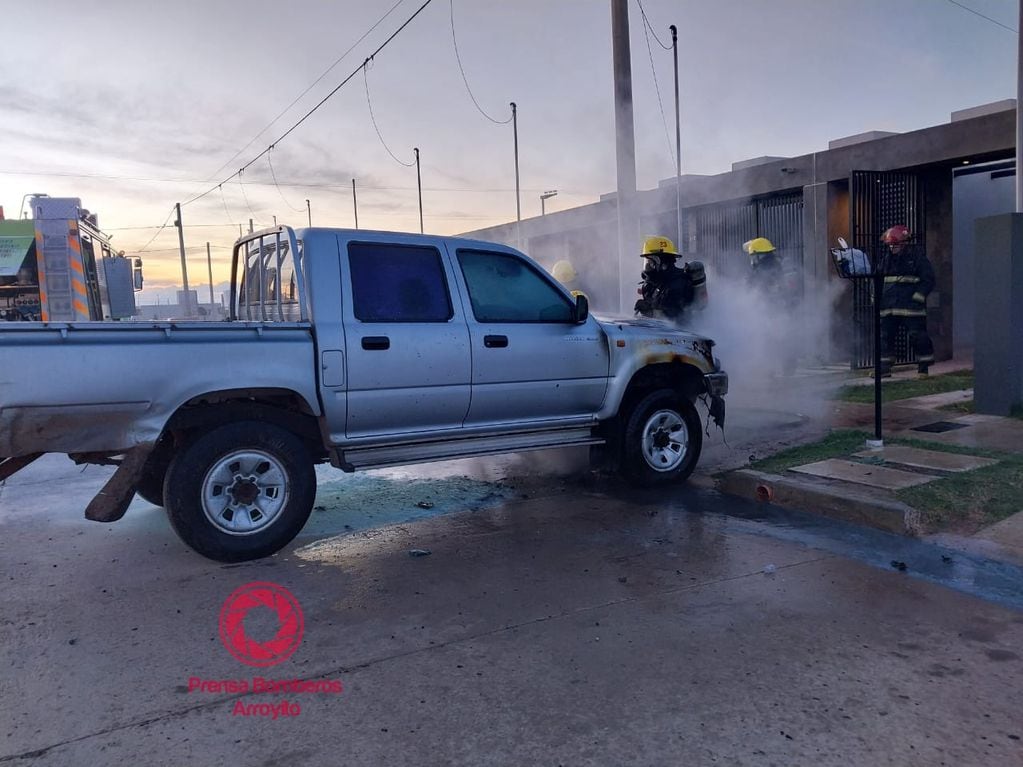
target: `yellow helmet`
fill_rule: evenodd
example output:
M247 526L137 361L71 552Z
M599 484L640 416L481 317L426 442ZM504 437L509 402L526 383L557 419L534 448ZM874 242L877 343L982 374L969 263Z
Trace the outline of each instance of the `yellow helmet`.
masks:
M743 244L743 248L746 253L750 255L760 254L774 252L776 249L772 243L766 237L758 237Z
M559 260L553 266L551 270L551 274L559 283L566 284L576 279L577 274L573 266L568 260Z
M650 236L645 239L643 249L641 256L645 258L652 255L657 255L664 254L677 257L678 253L673 242L668 238L660 236Z

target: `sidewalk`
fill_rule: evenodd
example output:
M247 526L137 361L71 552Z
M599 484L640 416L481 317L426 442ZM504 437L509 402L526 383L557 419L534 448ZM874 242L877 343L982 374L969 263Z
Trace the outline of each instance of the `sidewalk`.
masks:
M884 448L868 450L865 439L874 435L874 404L865 402L834 401L827 419L833 432L823 440L794 448L719 477L718 486L724 492L900 533L925 537L1023 566L1023 420L967 413L973 392L967 389L886 402L883 411ZM947 362L932 367L932 376L963 370L963 363ZM915 380L915 370L902 370L886 381ZM871 378L858 378L847 383L854 386L873 384Z

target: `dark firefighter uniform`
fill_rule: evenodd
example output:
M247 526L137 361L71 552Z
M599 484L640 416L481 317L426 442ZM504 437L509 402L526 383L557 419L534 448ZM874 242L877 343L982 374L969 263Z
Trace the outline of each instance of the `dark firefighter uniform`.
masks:
M784 375L792 375L796 370L801 342L795 335L795 322L783 320L785 315L795 310L799 297L793 276L788 273L772 242L763 236L744 243L743 248L750 257L750 270L747 274L747 285L754 291L764 297L769 304L763 320L766 324L771 347L775 350L780 371Z
M634 309L638 315L662 318L677 322L691 309L703 307L706 303L706 278L703 264L695 260L680 269L675 264L678 254L672 241L664 237L647 237L641 255L646 261L646 267L640 276L642 280L638 291L641 297L636 303Z
M907 227L900 225L888 229L881 239L891 251L883 260L884 284L880 305L881 329L881 362L882 374L890 373L894 358L894 341L900 327L905 327L916 357L920 375L927 375L929 367L934 361L934 348L927 331L927 297L934 287L935 277L931 263L920 246L909 242L911 235Z

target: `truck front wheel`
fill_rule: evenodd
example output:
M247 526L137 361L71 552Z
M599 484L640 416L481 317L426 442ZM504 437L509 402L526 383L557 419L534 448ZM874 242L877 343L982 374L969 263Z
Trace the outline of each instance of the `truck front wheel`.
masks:
M202 555L221 562L245 561L270 555L287 545L303 527L311 511L315 494L315 476L309 452L301 439L285 429L267 423L245 421L218 427L199 437L178 453L167 471L163 492L166 509L172 526L185 543Z
M638 485L660 484L683 481L691 475L697 463L702 447L702 431L700 417L692 402L671 389L661 389L650 393L640 400L626 416L622 439L622 471L626 478Z

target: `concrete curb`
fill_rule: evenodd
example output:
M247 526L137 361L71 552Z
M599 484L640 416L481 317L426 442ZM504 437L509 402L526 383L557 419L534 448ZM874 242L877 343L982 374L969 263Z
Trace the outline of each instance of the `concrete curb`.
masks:
M721 492L751 500L765 500L776 505L906 535L919 535L922 529L920 512L892 498L846 483L791 476L770 474L749 469L740 469L728 473L719 479L718 488Z

